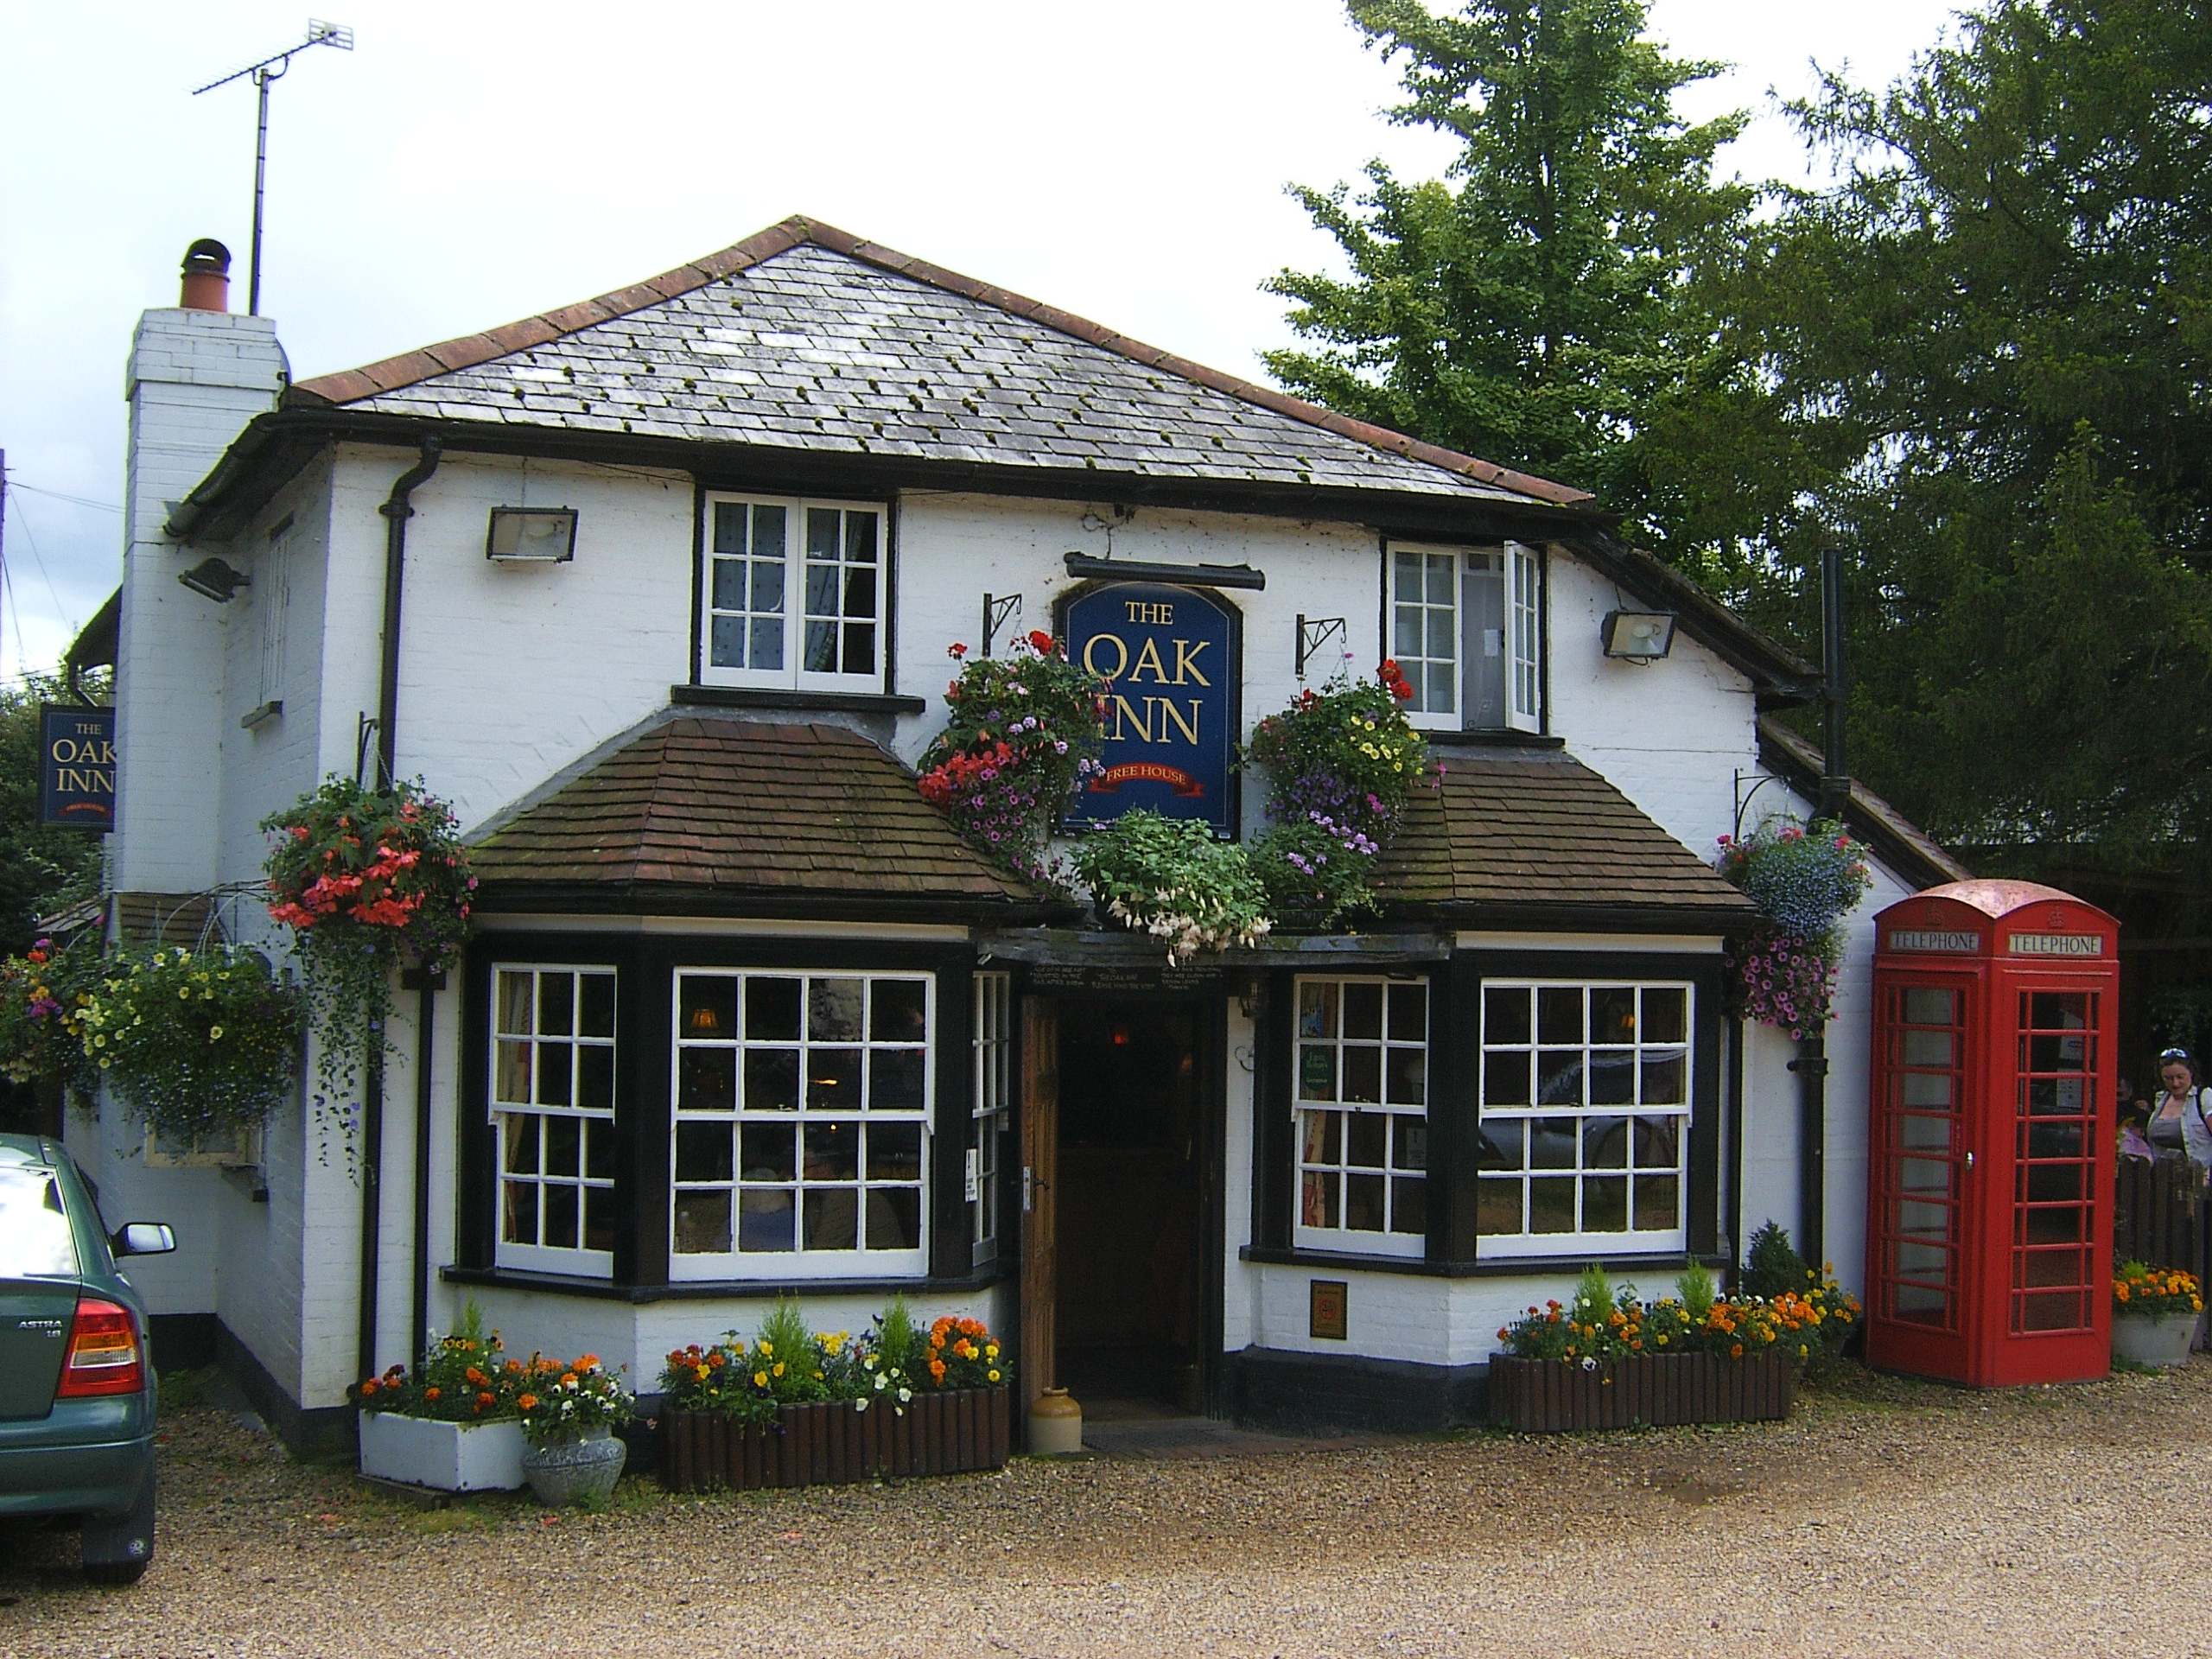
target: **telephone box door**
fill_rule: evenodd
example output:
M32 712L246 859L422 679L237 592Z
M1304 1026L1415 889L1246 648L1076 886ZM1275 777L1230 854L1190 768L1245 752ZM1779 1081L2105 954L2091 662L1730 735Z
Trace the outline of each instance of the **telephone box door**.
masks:
M1870 1356L1876 1363L1924 1375L1965 1377L1970 1372L1976 1340L1971 1280L1985 1224L1971 1120L1980 1080L1971 1039L1982 1001L1980 976L1968 972L1891 976L1880 988L1875 1031L1872 1260L1870 1278L1872 1328Z

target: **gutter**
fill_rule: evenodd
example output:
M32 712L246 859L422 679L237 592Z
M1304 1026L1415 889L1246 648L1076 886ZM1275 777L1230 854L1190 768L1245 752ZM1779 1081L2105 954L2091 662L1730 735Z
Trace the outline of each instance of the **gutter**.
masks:
M410 496L437 470L442 445L435 435L423 438L418 461L395 480L390 496L378 510L388 520L377 743L379 784L389 785L393 778L403 583L407 521L413 514ZM365 1377L376 1375L384 1118L383 1031L372 1033L370 1052L365 1058L357 1376ZM427 1141L416 1148L416 1234L419 1238L428 1218ZM423 1014L427 1020L431 992L423 991ZM427 1073L418 1080L418 1090L427 1084Z

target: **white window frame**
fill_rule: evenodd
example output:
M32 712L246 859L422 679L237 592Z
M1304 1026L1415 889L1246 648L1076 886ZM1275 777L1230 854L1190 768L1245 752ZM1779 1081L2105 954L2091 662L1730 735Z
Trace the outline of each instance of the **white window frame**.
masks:
M1430 1121L1428 1074L1434 1018L1434 986L1426 979L1353 975L1295 976L1292 990L1291 1077L1293 1244L1302 1249L1418 1259L1427 1252L1427 1226L1417 1233L1389 1230L1396 1206L1395 1181L1416 1176L1423 1182L1424 1218L1435 1200L1427 1149ZM1346 1227L1347 1189L1354 1177L1380 1178L1384 1203L1382 1230ZM1373 985L1381 994L1380 1027L1374 1039L1348 1037L1344 1029L1344 987ZM1421 1053L1421 1102L1389 1102L1391 1050L1416 1050ZM1418 1043L1390 1035L1390 994L1414 987L1422 993L1422 1033ZM1376 1051L1377 1100L1347 1099L1345 1053L1354 1051ZM1382 1118L1383 1148L1381 1162L1353 1161L1351 1146L1354 1117ZM1308 1175L1336 1182L1338 1224L1310 1224L1307 1219ZM1335 1029L1319 1035L1307 1031L1306 988L1310 986L1334 987ZM1306 1051L1325 1046L1333 1052L1332 1095L1310 1096L1304 1081ZM1319 1155L1310 1136L1309 1116L1339 1114L1334 1158ZM1408 1145L1419 1149L1418 1165L1405 1157Z
M1478 1122L1482 1130L1512 1126L1522 1136L1519 1165L1494 1168L1478 1155L1475 1173L1478 1217L1484 1185L1519 1186L1523 1230L1516 1234L1478 1233L1477 1251L1483 1257L1615 1255L1679 1253L1688 1247L1687 1221L1698 1042L1696 988L1689 980L1669 977L1530 977L1486 979L1482 987L1475 1074ZM1637 992L1636 1019L1642 1022L1643 992L1681 993L1684 1014L1681 1039L1645 1043L1639 1030L1627 1042L1599 1043L1591 1027L1591 994L1621 990ZM1576 1230L1569 1231L1532 1233L1530 1180L1547 1178L1573 1180ZM1586 1179L1617 1176L1628 1182L1624 1203L1630 1226L1626 1231L1594 1231L1580 1226ZM1538 1023L1541 993L1570 989L1580 991L1582 1037L1577 1044L1545 1043ZM1675 1225L1664 1230L1636 1230L1636 1182L1641 1175L1669 1176L1675 1181ZM1537 1165L1531 1160L1528 1125L1540 1120L1575 1119L1573 1165ZM1536 1103L1545 1052L1564 1054L1578 1048L1582 1055L1579 1101ZM1634 1167L1635 1119L1663 1117L1675 1122L1675 1161L1671 1166ZM1592 1054L1624 1057L1635 1082L1632 1100L1624 1103L1591 1103ZM1493 992L1529 995L1529 1021L1526 1040L1493 1041L1491 999ZM1626 1122L1621 1165L1586 1165L1589 1141L1580 1126L1583 1120L1618 1118ZM1529 1103L1491 1104L1488 1098L1493 1056L1503 1065L1525 1059ZM1681 1059L1681 1099L1645 1103L1645 1057Z
M1543 563L1540 551L1522 543L1509 541L1505 545L1505 590L1507 655L1505 665L1507 718L1510 728L1535 734L1541 729L1542 681L1541 664Z
M891 505L887 502L709 491L703 499L698 591L698 645L695 672L699 684L838 691L880 690L887 682L888 595L891 580ZM715 531L718 508L724 505L779 507L786 512L781 617L783 665L775 669L720 666L714 664L714 626L716 615L766 616L771 613L718 611L715 603ZM833 511L841 514L840 547L843 545L842 515L855 512L874 514L877 524L874 607L867 622L874 630L873 664L862 672L808 671L804 666L807 622L807 533L811 513ZM842 627L848 620L841 615L831 625ZM845 592L840 582L839 604Z
M290 573L300 531L296 522L289 517L269 536L251 591L260 613L257 707L282 700L285 676Z
M739 1141L747 1123L789 1124L800 1140L792 1176L750 1179L735 1151L728 1179L685 1181L672 1154L668 1206L671 1281L921 1277L926 1273L931 1226L931 1187L937 1055L936 976L929 972L858 968L732 968L677 966L671 976L671 1094L673 1122L679 1136L686 1125L726 1122ZM808 1185L803 1166L804 1126L828 1122L855 1125L916 1124L920 1128L918 1180L870 1179L863 1132L857 1183L834 1183L840 1192L856 1186L855 1249L810 1250L804 1246L803 1211ZM812 1108L747 1109L743 1103L747 1052L754 1050L797 1050L802 1081L810 1073L806 1057L817 1047L861 1052L860 1104L855 1108ZM685 1051L702 1048L734 1050L738 1096L727 1109L686 1108L682 1102L682 1061ZM742 1029L748 984L756 979L798 982L802 1023L797 1038L749 1038ZM684 1192L728 1190L731 1210L728 1251L678 1250L678 1200ZM868 1188L918 1188L915 1244L908 1249L871 1249L866 1244ZM792 1249L744 1249L741 1193L748 1190L789 1190L795 1198ZM918 1108L887 1109L871 1106L868 1054L918 1049L922 1057L922 1103ZM860 1039L814 1039L811 987L817 981L863 982L863 1024ZM692 978L734 980L737 1031L702 1037L684 1030L683 982ZM875 984L919 983L923 992L924 1023L920 1043L878 1039L871 1031Z
M177 1139L149 1125L142 1148L143 1160L148 1168L197 1168L257 1169L263 1164L264 1126L258 1123L232 1123Z
M486 1092L487 1120L492 1132L494 1263L499 1267L601 1278L612 1277L613 1251L509 1241L506 1236L507 1188L511 1184L532 1185L538 1192L539 1233L543 1236L544 1192L550 1185L569 1185L577 1188L579 1241L586 1236L588 1191L605 1192L612 1206L620 1147L612 1147L607 1175L590 1174L589 1141L597 1123L611 1141L618 1133L621 1072L619 1065L620 976L615 965L601 963L505 961L491 964ZM531 1102L507 1100L500 1091L501 1046L518 1039L531 1045ZM604 1049L609 1054L610 1104L605 1109L575 1105L584 1049ZM547 1174L543 1160L550 1120L575 1121L579 1136L576 1175ZM611 982L610 1031L603 1035L581 1032L583 978L602 976ZM509 1119L533 1119L538 1138L538 1164L534 1171L512 1175L507 1168ZM502 976L519 974L531 976L530 1030L508 1032L503 1026ZM539 1028L543 1007L543 985L549 976L566 976L570 983L570 1031L547 1034ZM569 1104L537 1101L544 1072L541 1059L548 1047L566 1048L570 1069Z
M966 1188L971 1218L971 1263L978 1266L995 1261L999 1254L1001 1225L1001 1139L1010 1124L1013 1084L1012 975L1000 970L973 975L973 1071L970 1140L967 1149Z
M1467 661L1464 635L1464 586L1470 572L1480 567L1501 575L1503 597L1503 646L1497 660L1506 729L1538 733L1542 722L1543 562L1541 550L1516 541L1490 549L1393 541L1385 549L1385 654L1398 662L1417 693L1405 706L1408 721L1419 729L1442 731L1473 729L1466 724L1478 700L1471 695L1471 678L1491 659ZM1451 707L1429 707L1427 670L1447 664ZM1402 557L1420 559L1423 590L1417 595L1402 596L1398 585ZM1428 649L1430 620L1440 612L1448 617L1449 658L1431 655ZM1428 596L1428 577L1438 562L1449 560L1452 572L1447 602L1440 603ZM1419 617L1419 638L1409 639L1399 629L1401 616L1409 611Z

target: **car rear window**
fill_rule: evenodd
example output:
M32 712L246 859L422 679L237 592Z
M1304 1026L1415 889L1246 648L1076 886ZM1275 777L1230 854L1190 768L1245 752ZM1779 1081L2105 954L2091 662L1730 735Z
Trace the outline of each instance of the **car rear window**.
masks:
M36 1168L0 1167L0 1278L74 1275L78 1269L77 1252L58 1180L51 1172Z

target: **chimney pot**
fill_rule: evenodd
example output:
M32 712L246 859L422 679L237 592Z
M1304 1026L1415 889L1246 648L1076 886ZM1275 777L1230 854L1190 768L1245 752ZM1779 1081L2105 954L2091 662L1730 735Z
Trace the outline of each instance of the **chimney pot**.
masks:
M226 245L211 238L195 240L186 251L182 265L180 308L221 313L227 311L228 271L232 257Z

